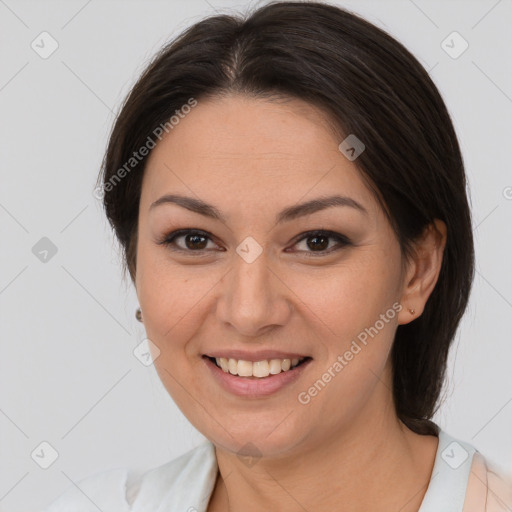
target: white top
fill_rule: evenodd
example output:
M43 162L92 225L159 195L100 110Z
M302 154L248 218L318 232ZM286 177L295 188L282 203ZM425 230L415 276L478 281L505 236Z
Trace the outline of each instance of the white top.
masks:
M78 482L79 488L71 486L42 512L137 512L205 512L215 484L218 469L214 445L206 440L182 456L137 477L127 469L115 469L93 475ZM467 443L454 439L441 429L439 433L439 443L430 482L420 508L418 512L465 512L469 505L464 508L468 487L468 481L472 481L474 496L470 512L511 510L512 484L504 483L503 487L495 487L501 495L503 506L489 503L499 500L496 492L490 491L494 496L493 500L488 500L489 489L485 485L485 494L478 489L487 483L487 476L497 474L484 471L477 473L474 469L477 461L487 470L485 462L477 450ZM472 472L475 476L469 479Z

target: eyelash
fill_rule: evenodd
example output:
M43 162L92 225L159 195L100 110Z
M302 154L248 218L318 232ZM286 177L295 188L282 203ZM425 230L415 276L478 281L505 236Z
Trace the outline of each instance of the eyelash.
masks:
M298 251L306 254L309 257L319 257L328 255L341 249L342 247L351 245L350 240L345 236L335 232L327 230L315 230L303 233L297 238L293 245L294 245L306 239L321 236L327 237L335 240L338 244L338 246L329 250L315 251ZM195 256L203 256L206 249L194 250L172 247L175 243L175 239L188 235L199 235L207 238L213 241L212 238L208 232L192 229L183 229L172 232L156 243L170 248L174 251L184 253Z

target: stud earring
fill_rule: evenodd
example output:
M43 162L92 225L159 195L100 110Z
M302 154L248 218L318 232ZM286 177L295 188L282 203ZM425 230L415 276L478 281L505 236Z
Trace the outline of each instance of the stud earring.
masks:
M415 312L415 310L414 309L410 309L409 307L408 311L412 314L416 313Z
M140 322L142 322L142 313L140 308L137 308L135 313L136 319Z

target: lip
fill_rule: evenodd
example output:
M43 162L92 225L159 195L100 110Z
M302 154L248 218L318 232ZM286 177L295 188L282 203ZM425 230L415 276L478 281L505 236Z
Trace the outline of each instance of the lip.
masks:
M218 350L208 353L203 354L208 357L218 358L222 357L228 359L244 360L252 362L256 362L264 360L279 359L293 359L295 358L300 359L308 357L308 355L296 353L287 353L279 351L271 350L252 351L252 352L240 350Z
M220 368L205 355L201 358L215 379L223 389L237 396L248 398L260 398L270 396L298 380L313 359L309 358L295 368L277 374L262 378L252 377L242 377L225 372ZM260 361L268 358L260 356L264 353L256 354L251 354L257 358L251 361ZM278 352L266 352L274 355ZM229 354L238 353L234 351ZM246 352L244 357L248 357ZM304 357L298 355L295 357ZM278 359L279 357L270 357Z

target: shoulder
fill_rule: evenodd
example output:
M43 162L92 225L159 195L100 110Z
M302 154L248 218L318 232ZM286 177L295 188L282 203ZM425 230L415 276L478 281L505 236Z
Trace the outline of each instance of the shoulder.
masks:
M490 512L503 512L512 510L512 474L508 473L504 471L492 461L484 457L480 452L475 452L468 481L466 497L463 512L471 512L475 511Z
M439 439L437 451L431 478L419 512L437 512L441 510L456 510L464 512L512 512L512 481L511 476L506 474L489 459L485 457L473 446L469 443L453 437L440 428L438 434Z
M92 475L69 486L64 493L41 512L96 512L100 510L104 512L130 512L133 505L141 505L145 507L158 506L180 485L185 485L188 480L198 481L201 477L208 485L216 471L216 463L214 447L209 441L203 441L200 445L177 458L167 463L143 473L129 470L125 468L105 471Z

